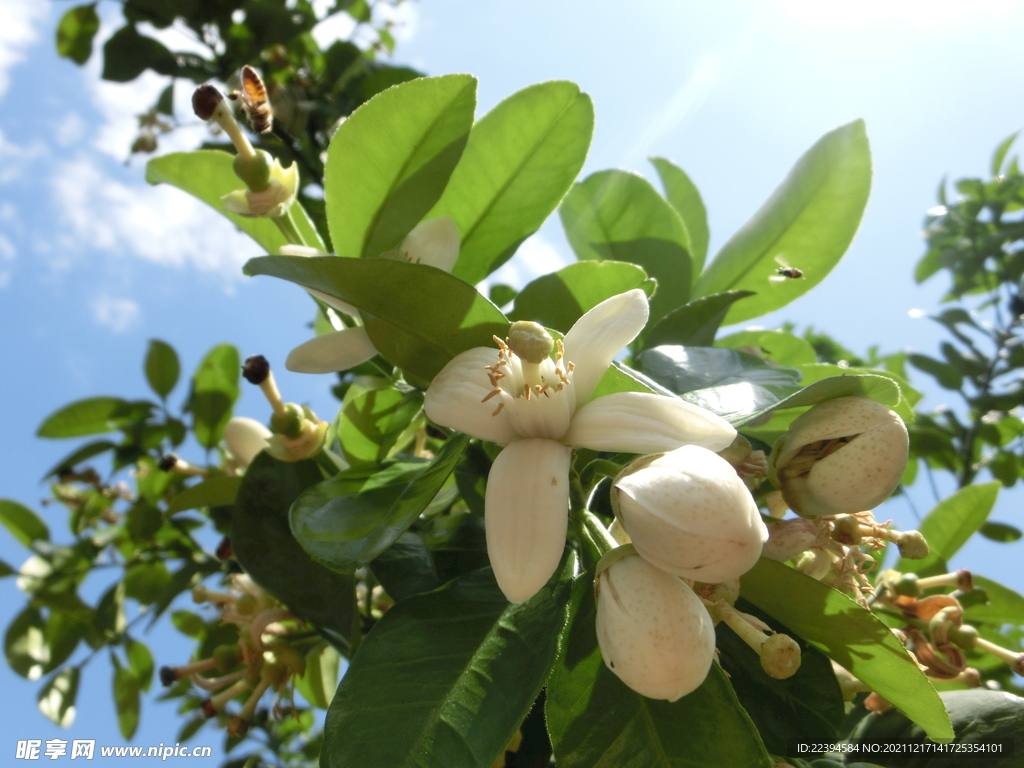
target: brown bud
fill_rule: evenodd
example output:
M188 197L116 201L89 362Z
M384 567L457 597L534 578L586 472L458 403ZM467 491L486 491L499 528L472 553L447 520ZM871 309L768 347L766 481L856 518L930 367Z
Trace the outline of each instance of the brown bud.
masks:
M270 367L269 363L265 357L261 355L254 355L247 358L243 367L242 372L243 377L250 383L256 385L260 385L266 380L270 373Z
M209 84L205 84L198 87L193 93L192 102L193 109L196 115L201 119L205 121L211 119L218 105L224 98L217 88Z

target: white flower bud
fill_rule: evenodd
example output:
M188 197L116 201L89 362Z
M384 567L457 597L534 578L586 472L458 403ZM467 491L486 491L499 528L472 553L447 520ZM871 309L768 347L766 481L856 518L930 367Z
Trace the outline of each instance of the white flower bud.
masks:
M268 440L271 436L270 430L262 424L255 420L247 417L235 417L230 419L224 430L224 438L229 452L240 467L247 467L261 450L268 448Z
M843 397L821 403L795 419L788 432L776 444L772 452L769 477L793 510L803 517L861 512L872 509L888 498L898 485L907 463L909 443L907 430L899 416L878 402L866 397Z
M695 593L678 578L655 567L634 553L626 553L627 546L612 551L621 556L603 571L599 569L595 584L597 596L596 632L605 664L631 689L650 698L674 701L698 688L706 677L714 657L715 637L711 616Z
M658 567L680 577L709 583L722 582L741 576L756 563L768 534L751 494L730 464L709 450L691 444L655 458L646 457L635 462L616 479L612 491L612 504L640 555Z

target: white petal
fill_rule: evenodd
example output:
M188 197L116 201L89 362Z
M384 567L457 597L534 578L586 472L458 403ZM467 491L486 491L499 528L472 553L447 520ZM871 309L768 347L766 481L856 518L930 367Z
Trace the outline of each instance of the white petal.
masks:
M495 415L494 411L501 402L500 396L482 402L494 388L489 383L485 366L493 366L497 361L497 349L478 347L461 353L451 360L434 378L426 392L425 399L425 410L429 418L438 424L454 429L484 440L506 444L518 437L504 409Z
M268 440L272 434L267 427L253 419L246 417L234 417L229 420L224 430L224 439L231 454L241 466L248 466L259 452L268 447Z
M338 311L353 317L360 317L359 309L341 300L326 293L304 286L306 291L311 295Z
M557 569L564 549L568 522L568 474L572 449L542 437L513 441L495 459L487 479L485 502L485 522L488 553L497 583L507 598L514 603L526 602L544 586Z
M575 365L573 380L578 404L586 403L615 356L640 333L647 321L649 314L648 300L645 293L638 288L607 299L591 309L578 320L564 337L565 358Z
M297 346L289 354L285 363L286 368L291 371L306 373L327 373L346 370L367 361L377 353L364 328L356 327L324 334Z
M697 445L717 452L731 444L736 434L735 429L726 421L712 412L676 398L646 393L627 392L607 395L584 405L575 413L568 431L562 440L566 444L595 450L637 453L667 452L685 445Z
M291 244L286 244L279 247L279 255L286 256L315 257L329 256L330 254L316 248Z
M460 242L459 231L453 220L447 215L423 221L414 228L403 241L399 249L407 254L408 259L414 263L420 263L439 268L450 273L459 255Z
M221 198L225 211L248 217L252 215L248 199L246 193L247 190L236 190L229 193Z

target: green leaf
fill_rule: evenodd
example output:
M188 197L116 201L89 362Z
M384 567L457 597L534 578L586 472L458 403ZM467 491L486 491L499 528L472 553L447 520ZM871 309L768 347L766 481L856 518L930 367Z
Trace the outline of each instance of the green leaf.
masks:
M343 471L307 490L292 505L290 515L292 530L299 543L316 560L339 572L349 572L367 564L392 544L419 516L438 492L458 462L469 442L469 436L458 434L447 439L432 461L398 462L382 469L376 466L356 467Z
M422 536L414 531L407 530L393 543L370 563L373 574L387 593L396 601L421 593L431 591L441 584L431 555Z
M553 81L530 86L506 98L473 126L466 148L440 200L427 216L449 215L455 222L461 235L461 250L453 274L474 285L507 261L526 238L535 232L555 208L582 169L593 131L594 116L591 98L571 82Z
M587 311L608 298L638 287L643 287L648 275L638 266L622 262L609 261L597 262L589 261L572 264L557 271L537 278L524 287L516 296L514 308L510 314L511 320L531 320L564 333Z
M991 176L996 177L1000 175L1003 167L1004 161L1012 145L1021 131L1016 131L1000 143L993 155L990 168Z
M178 380L180 373L180 363L176 351L169 344L157 339L150 340L144 367L147 382L156 394L163 399L172 391Z
M400 438L420 412L423 404L423 394L418 392L401 392L392 388L368 390L345 402L338 423L337 436L341 443L346 460L351 464L378 464L386 459Z
M57 52L61 57L68 58L80 65L84 64L91 56L93 43L93 39L99 28L99 18L96 12L96 3L73 7L64 13L58 25L56 35L56 46Z
M15 575L19 572L9 564L4 561L0 560L0 578L6 577L8 576Z
M727 325L757 317L784 306L822 281L845 253L856 231L867 201L871 179L871 157L863 121L858 120L829 132L804 154L761 209L726 243L696 282L693 295L700 297L731 290L753 290L759 295L732 307L725 321ZM803 278L769 282L778 267L776 256L803 271Z
M75 650L81 640L92 634L93 611L86 609L82 615L77 614L70 611L56 610L51 610L46 620L44 634L51 653L44 672L52 671L65 662Z
M239 229L254 239L267 253L277 254L280 247L289 243L272 219L243 217L225 211L221 198L232 191L243 189L245 185L235 174L233 168L233 155L217 150L199 150L186 153L172 153L152 159L146 164L146 181L151 184L167 183L179 188L202 201L227 218ZM289 209L298 230L307 245L321 249L326 247L304 209L297 202Z
M174 627L187 636L197 638L201 636L205 631L206 625L202 618L193 612L185 610L178 610L171 613L171 621Z
M665 197L683 220L690 240L690 250L695 274L700 274L706 257L709 237L705 206L697 188L686 173L665 158L648 158L656 168L665 191Z
M971 605L965 609L965 618L970 623L981 621L999 625L1011 624L1024 627L1024 596L1005 586L985 577L974 574L972 577L975 590L984 590L988 597L987 604Z
M1014 526L1008 524L997 522L985 522L979 529L979 533L988 539L1002 543L1011 543L1017 541L1022 537L1022 533L1020 529Z
M363 642L342 680L327 715L321 758L322 768L398 768L406 765L421 768L488 768L508 743L538 695L555 658L558 634L562 626L575 560L571 555L560 573L529 602L512 606L498 588L489 569L476 571L427 594L418 595L398 603L385 614Z
M567 237L579 260L615 260L638 264L659 284L650 305L652 323L689 301L692 276L688 237L681 218L644 178L618 169L594 173L584 181L574 185L559 207L559 212Z
M314 646L305 656L306 662L305 670L301 677L296 679L296 688L309 703L318 708L327 710L337 686L340 663L340 657L333 647L322 642Z
M75 705L81 673L77 667L69 667L54 676L46 683L37 696L37 703L42 714L60 727L68 727L73 723L76 713Z
M231 522L231 542L234 556L253 580L284 603L295 615L316 625L338 649L347 652L353 627L354 607L354 584L351 576L338 574L313 561L292 535L288 520L288 509L302 492L323 480L323 475L315 461L309 459L292 463L280 462L262 451L248 467L237 496Z
M50 651L45 639L43 618L38 609L33 607L25 607L12 621L6 631L4 641L5 656L11 669L19 675L31 680L39 678L50 657Z
M72 469L88 459L117 448L117 444L107 440L99 440L88 443L76 449L59 461L43 476L43 480L58 475L65 469Z
M233 505L242 482L242 478L235 476L225 476L221 475L208 478L193 486L186 488L172 498L167 507L166 514L171 515L186 510L207 507L228 506Z
M102 79L116 82L126 82L134 79L148 68L162 74L170 74L175 71L177 64L175 57L163 44L151 37L140 35L132 24L127 24L115 32L104 44Z
M741 578L741 595L760 609L784 624L845 668L922 727L933 741L945 743L954 738L950 722L939 696L890 629L871 613L842 593L781 563L763 558Z
M476 99L476 79L466 74L411 80L386 90L361 106L338 128L330 144L325 170L326 215L334 248L338 256L374 256L396 247L440 197L464 149L472 125Z
M549 679L546 707L548 729L558 768L618 768L626 765L647 768L694 768L698 766L719 766L731 768L769 768L773 765L748 714L744 711L720 666L713 664L702 686L674 703L649 699L629 689L604 665L596 637L595 624L596 610L591 579L586 575L578 579L574 589L570 623L563 632L560 656Z
M148 692L153 678L154 664L153 656L146 645L134 639L127 639L126 644L126 654L131 671L137 680L142 691Z
M959 391L963 385L963 374L951 365L925 355L915 353L907 354L907 360L910 364L933 377L939 385L948 390Z
M121 666L115 661L115 668L112 683L114 700L120 733L127 741L132 738L137 728L140 714L140 683L131 669Z
M642 371L657 383L691 403L707 408L732 421L743 422L752 413L775 404L798 389L799 374L791 369L769 365L758 357L736 350L700 347L663 346L647 350L639 356Z
M227 422L231 419L232 408L239 395L238 383L241 367L238 350L230 344L221 344L212 348L207 354L193 376L191 393L186 409L193 414L193 432L197 441L206 448L213 448L221 441Z
M492 335L504 337L510 324L498 309L468 284L436 268L388 259L346 259L331 257L261 257L249 261L244 268L249 275L270 275L321 291L353 305L362 311L370 339L381 354L392 363L428 381L455 355L472 347L493 345ZM436 301L439 296L446 297L443 302Z
M62 438L77 437L108 432L116 430L118 418L130 404L121 398L101 396L76 401L50 414L38 428L36 436L47 438Z
M718 329L730 306L737 301L755 294L749 291L731 291L698 299L674 310L661 319L648 333L644 339L644 349L665 345L700 346L712 346Z
M833 743L840 739L845 715L843 695L830 661L825 655L798 637L794 638L801 648L801 662L796 674L784 680L773 679L763 670L758 654L721 621L716 628L716 646L720 653L719 659L743 707L755 722L768 750L775 754L784 755L789 752L787 741ZM774 631L794 636L791 630L742 600L736 603L737 608L766 622Z
M919 560L908 560L901 558L894 567L899 571L928 575L941 570L967 541L986 521L995 504L1001 484L997 482L965 486L938 503L923 520L918 529L928 543L929 553L926 558Z
M167 568L163 561L155 560L151 562L136 563L125 568L124 582L125 597L134 599L143 605L148 605L157 601L170 582L171 578Z
M776 364L793 367L805 364L813 364L817 362L817 357L813 347L805 340L792 334L780 331L755 331L738 332L715 340L715 346L736 349L750 347L756 349L764 358Z
M0 522L22 545L29 547L33 541L40 540L49 541L50 536L48 527L44 521L33 511L16 501L8 499L0 499Z

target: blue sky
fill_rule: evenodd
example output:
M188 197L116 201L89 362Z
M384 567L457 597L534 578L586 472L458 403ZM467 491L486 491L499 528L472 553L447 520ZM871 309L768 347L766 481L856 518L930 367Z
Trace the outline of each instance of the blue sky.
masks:
M1019 33L1024 27L1024 2L733 0L718 2L551 2L485 3L421 0L402 13L395 59L434 74L469 71L480 78L479 114L519 88L548 79L572 79L594 97L598 123L584 174L615 166L653 176L647 155L667 156L688 171L701 189L709 212L713 252L759 207L801 153L830 128L865 117L874 157L873 193L858 236L843 262L817 290L757 324L770 328L786 319L823 328L855 351L880 342L886 352L909 348L931 353L940 338L937 325L907 316L911 308L933 309L945 286L941 277L919 288L910 279L922 249L919 227L941 177L985 174L993 146L1024 123ZM32 437L44 415L68 401L97 394L147 396L140 364L148 339L158 336L177 347L188 372L211 345L225 340L279 363L291 347L308 337L309 299L288 284L240 276L239 265L259 251L216 215L175 190L147 187L140 158L125 165L136 114L151 105L163 82L149 75L127 86L98 82L96 59L83 70L55 57L51 36L63 4L4 0L0 47L0 396L4 408L0 461L0 493L38 508L46 489L37 478L73 446ZM83 681L78 718L70 730L59 731L33 709L36 689L3 667L5 752L17 738L96 738L103 744L122 743L114 725L107 662L99 659ZM503 273L513 283L571 260L555 216L521 251ZM977 541L956 562L1022 590L1024 578L1010 563L1020 549ZM328 378L289 374L278 368L286 398L308 402L323 415L332 410ZM137 744L168 742L177 728L172 711L146 704ZM162 149L191 148L206 131L187 111L188 88L181 88L178 117L184 126ZM1020 524L1021 492L1003 495L993 518ZM267 414L258 393L246 392L238 411L263 420ZM11 579L0 582L5 618L22 600ZM18 566L26 553L0 534L0 558ZM898 499L883 510L908 528L914 525L906 504ZM160 663L184 657L188 644L160 644ZM934 502L924 482L912 492L922 513ZM101 37L113 30L118 8L107 2ZM218 745L221 735L203 730L192 743ZM945 396L919 381L933 406ZM64 526L54 511L51 528Z

